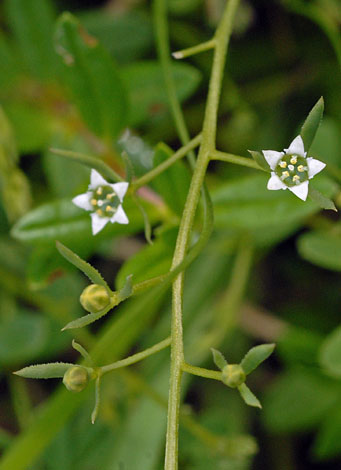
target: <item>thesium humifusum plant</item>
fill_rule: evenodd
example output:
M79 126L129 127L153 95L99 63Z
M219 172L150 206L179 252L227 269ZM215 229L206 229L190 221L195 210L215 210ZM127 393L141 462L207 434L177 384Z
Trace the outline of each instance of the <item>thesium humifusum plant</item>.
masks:
M198 0L108 1L88 8L71 0L4 0L3 32L0 36L0 57L3 65L0 119L0 230L0 358L4 374L3 429L0 433L0 470L115 470L195 470L267 468L308 468L315 459L339 458L340 450L341 343L337 271L341 271L340 188L341 175L340 86L341 42L338 32L341 17L335 0L260 2L233 0ZM304 438L293 446L294 433L318 433L309 454Z

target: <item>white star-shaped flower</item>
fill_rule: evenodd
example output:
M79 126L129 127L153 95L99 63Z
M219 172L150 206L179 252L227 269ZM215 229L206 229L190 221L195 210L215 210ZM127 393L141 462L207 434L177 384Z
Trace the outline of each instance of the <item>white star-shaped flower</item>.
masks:
M96 170L92 169L91 172L90 184L87 192L73 198L72 201L75 205L83 209L91 212L92 226L92 232L94 236L107 225L106 224L110 221L111 223L128 224L129 221L123 209L122 204L124 196L128 188L129 182L120 182L113 184L106 181Z
M266 187L270 190L288 189L303 201L307 200L309 180L325 168L326 164L318 160L311 157L306 157L306 153L304 149L304 144L301 136L299 134L291 143L288 149L281 152L270 150L263 150L263 154L272 171L271 176Z

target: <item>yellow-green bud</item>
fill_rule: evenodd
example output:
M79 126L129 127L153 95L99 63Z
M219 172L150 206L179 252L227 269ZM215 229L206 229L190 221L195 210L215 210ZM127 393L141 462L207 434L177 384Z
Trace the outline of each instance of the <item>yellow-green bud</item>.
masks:
M84 309L92 313L97 313L109 306L110 302L110 297L107 289L103 286L97 284L93 284L86 287L82 293L80 297L80 302Z
M84 367L75 365L77 366L70 367L65 373L63 378L63 382L66 387L69 391L78 392L82 391L85 388L89 381L89 376L88 372Z
M223 368L222 373L222 381L227 385L230 387L235 388L239 386L243 383L245 382L246 376L245 372L239 364L230 364L232 365L227 365Z

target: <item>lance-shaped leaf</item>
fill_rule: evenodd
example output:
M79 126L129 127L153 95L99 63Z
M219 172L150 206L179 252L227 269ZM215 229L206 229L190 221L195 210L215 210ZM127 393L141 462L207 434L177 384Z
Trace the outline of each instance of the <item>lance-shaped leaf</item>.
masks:
M303 140L304 144L304 148L306 152L308 152L313 141L316 133L322 120L324 109L324 101L322 96L317 102L308 115L301 129L300 134Z
M261 404L257 398L246 385L245 382L238 387L240 394L244 401L247 405L255 407L262 408Z
M248 150L252 157L259 166L259 167L268 172L270 172L271 171L269 165L265 159L265 158L262 152L255 151L251 150Z
M92 266L81 258L71 250L57 240L56 245L58 250L62 256L66 259L72 264L79 269L95 284L101 285L106 288L109 293L111 292L110 288L99 272Z
M73 339L72 342L72 347L78 352L82 355L82 357L90 363L92 364L92 360L89 354L85 349L84 347L83 347Z
M314 201L320 208L328 210L332 210L336 212L338 211L333 201L325 196L317 190L314 187L313 189L310 185L308 195L310 199Z
M244 371L246 375L250 374L252 371L258 367L260 363L267 359L273 351L275 347L275 344L264 344L251 348L242 360L240 364Z
M131 296L133 292L133 287L131 282L132 274L126 278L126 282L124 286L119 291L111 293L110 299L110 304L102 310L98 312L88 314L82 317L72 321L67 324L62 330L63 331L70 329L78 328L86 326L92 323L101 318L109 312L112 308L116 306L124 300Z
M213 360L216 366L221 370L223 370L228 364L225 358L221 352L213 348L211 348L211 349L213 356Z
M88 34L75 17L69 13L63 13L57 22L55 34L55 47L57 52L63 60L63 79L70 90L77 105L84 119L90 128L98 135L111 139L117 135L125 124L127 107L125 90L117 68L109 54L98 42L98 40Z
M27 378L41 379L58 378L62 378L66 372L69 368L75 365L71 363L66 363L59 362L55 363L50 363L34 365L26 367L13 373L16 375Z

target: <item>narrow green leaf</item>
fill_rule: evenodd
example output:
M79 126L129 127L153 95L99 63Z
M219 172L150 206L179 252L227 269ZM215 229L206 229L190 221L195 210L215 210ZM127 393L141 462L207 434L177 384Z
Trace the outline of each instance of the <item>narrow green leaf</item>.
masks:
M314 106L308 115L301 129L300 134L303 140L304 144L304 148L307 153L311 146L314 139L316 133L322 120L324 109L324 101L322 96Z
M55 47L63 62L63 77L84 119L90 128L97 134L108 139L115 138L126 123L126 113L127 107L125 91L117 68L109 54L100 44L83 29L77 18L69 13L65 13L58 19L55 34Z
M54 75L56 68L56 57L53 50L52 35L55 19L55 14L53 4L50 0L5 0L5 10L8 21L16 40L23 62L30 72L41 78L47 78L51 79Z
M211 349L213 356L213 360L216 366L221 370L223 370L225 366L229 365L228 364L225 358L221 352L213 348L211 348Z
M95 268L85 261L83 260L76 254L68 248L58 241L55 243L60 254L72 264L80 270L95 284L101 285L107 289L109 293L111 292L108 285L101 275Z
M320 208L328 210L332 210L336 212L338 211L333 201L325 196L317 190L310 185L308 195L312 201L314 201Z
M275 347L275 344L264 344L251 348L242 360L240 364L244 371L247 376L249 374L271 355Z
M182 214L191 180L190 173L183 161L176 161L173 165L153 179L152 186L161 196L174 213L181 216ZM160 143L155 147L154 162L154 167L155 167L164 162L174 154L173 150L164 143Z
M300 256L304 259L318 266L335 271L341 271L341 237L339 234L325 231L310 231L300 236L297 242L297 246Z
M61 331L64 331L69 329L80 328L88 325L103 317L105 315L117 304L110 304L110 305L101 311L99 312L94 313L90 313L70 322L66 325L63 327Z
M250 150L248 150L252 157L259 166L263 169L268 172L272 171L271 170L264 156L261 152Z
M246 385L244 382L243 384L238 387L240 394L244 401L247 405L255 407L262 408L261 404L257 398Z
M94 424L97 418L99 410L100 404L100 379L101 381L100 375L98 378L97 376L95 387L95 403L94 408L91 415L91 420L92 424Z
M27 378L41 379L58 378L62 378L67 370L75 364L70 363L66 363L59 362L55 363L50 363L34 365L26 367L13 373L19 376Z

